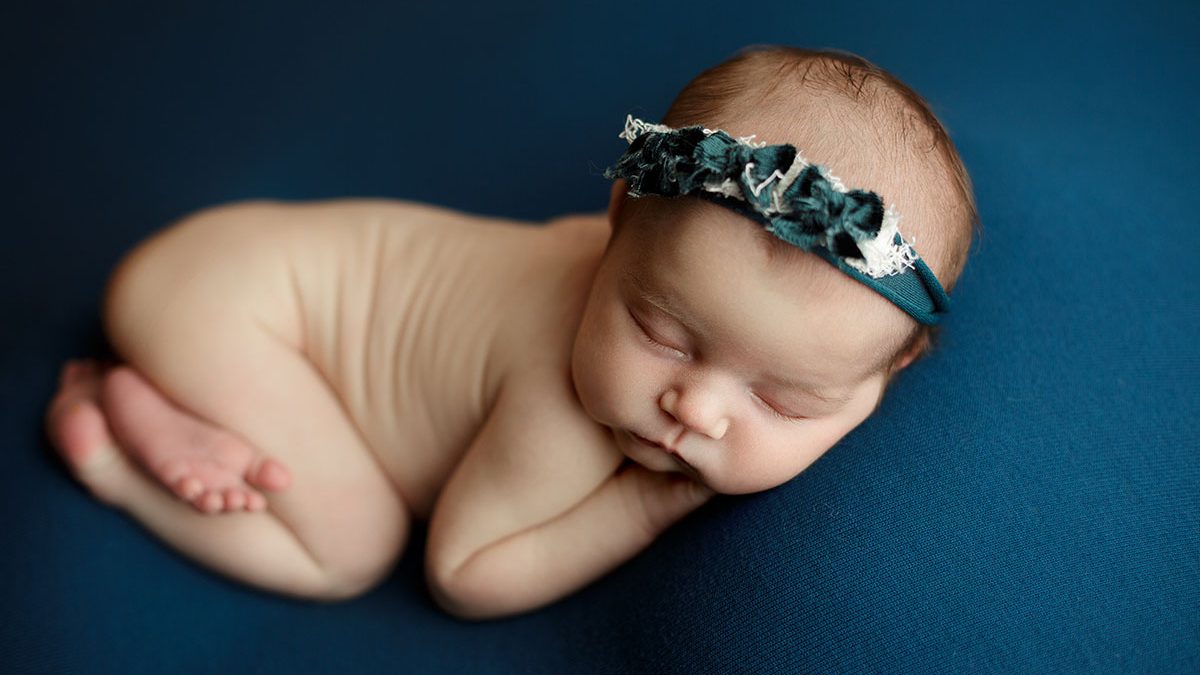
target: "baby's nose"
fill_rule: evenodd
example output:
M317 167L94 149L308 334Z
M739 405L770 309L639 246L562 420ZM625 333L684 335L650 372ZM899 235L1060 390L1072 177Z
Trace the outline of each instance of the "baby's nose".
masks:
M691 389L682 394L678 389L670 388L660 398L660 407L686 428L692 431L702 434L719 441L728 430L729 420L720 410L718 397Z

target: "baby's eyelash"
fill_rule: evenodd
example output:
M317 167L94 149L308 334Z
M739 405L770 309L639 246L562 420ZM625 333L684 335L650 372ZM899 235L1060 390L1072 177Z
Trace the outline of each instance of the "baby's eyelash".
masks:
M783 414L763 399L755 394L754 397L761 402L764 407L774 416L782 420L792 422L804 421L807 418L800 416L792 416Z
M657 348L670 352L672 355L683 356L687 355L682 351L664 344L653 338L653 337L632 312L630 312L630 316L638 327L643 336L646 341Z

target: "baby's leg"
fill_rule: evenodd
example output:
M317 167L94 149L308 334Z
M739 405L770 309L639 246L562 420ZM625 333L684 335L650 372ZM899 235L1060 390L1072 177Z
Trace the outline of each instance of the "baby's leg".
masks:
M60 391L51 404L46 417L48 436L70 469L98 500L127 511L171 546L208 567L236 579L269 590L307 598L338 599L354 594L348 589L340 593L304 545L284 523L270 514L251 518L206 516L173 496L116 444L98 401L106 374L95 361L69 363L62 369ZM108 381L134 377L125 366L111 372L116 375Z
M104 441L118 447L166 487L204 513L247 510L258 511L266 506L265 497L254 488L276 491L287 488L291 474L278 462L264 456L256 449L227 430L219 428L177 407L130 367L103 368L96 363L86 362L67 363L64 367L62 389L58 397L100 403L106 429L113 435ZM60 412L52 422L51 433L58 435L53 425L73 424ZM92 380L103 376L103 386L94 387Z
M254 208L217 212L157 240L123 264L106 300L105 325L116 352L179 408L237 436L265 456L278 458L291 474L290 488L266 495L266 510L215 517L201 514L133 467L121 452L64 452L80 477L99 496L125 510L175 548L223 574L263 588L297 596L332 599L352 596L369 588L389 571L408 538L409 517L402 499L344 413L339 400L309 360L278 329L289 323L278 310L289 305L290 286L271 283L283 279L278 242L264 241L256 223L271 214ZM103 435L80 425L68 433Z

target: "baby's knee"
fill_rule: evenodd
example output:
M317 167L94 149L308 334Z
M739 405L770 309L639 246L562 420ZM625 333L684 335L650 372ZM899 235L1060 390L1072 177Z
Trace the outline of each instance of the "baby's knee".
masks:
M403 543L398 547L393 547L389 550L363 551L360 557L341 556L339 560L323 563L324 576L323 585L314 594L314 600L330 602L347 600L363 595L376 587L390 576L403 552Z
M386 575L381 575L377 577L368 579L364 578L350 580L334 576L327 578L325 583L309 595L309 599L319 602L334 603L353 599L364 595L382 582Z

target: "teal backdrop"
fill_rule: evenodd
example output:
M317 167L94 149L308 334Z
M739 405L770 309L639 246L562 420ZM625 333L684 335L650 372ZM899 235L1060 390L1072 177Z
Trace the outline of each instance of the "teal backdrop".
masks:
M0 671L38 673L716 673L1200 673L1200 483L1198 401L1200 302L1197 131L1200 5L1194 2L827 3L769 0L751 3L397 3L212 2L18 2L0 8L3 234L0 271ZM559 604L524 616L479 624L460 622L436 609L422 580L423 528L390 579L368 595L342 604L315 606L227 582L172 552L128 518L93 501L54 459L40 425L63 359L106 353L98 312L101 288L124 251L177 217L216 203L255 197L295 200L364 196L419 200L477 213L533 220L604 209L610 184L599 174L626 146L618 137L627 113L656 120L688 78L752 42L840 48L863 55L915 87L945 122L973 178L984 230L957 288L939 349L901 375L878 412L794 481L766 493L714 499L627 565Z

